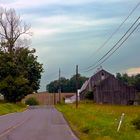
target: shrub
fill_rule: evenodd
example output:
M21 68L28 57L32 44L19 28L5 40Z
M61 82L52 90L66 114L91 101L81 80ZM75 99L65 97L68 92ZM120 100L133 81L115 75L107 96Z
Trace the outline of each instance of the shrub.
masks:
M132 121L132 123L135 127L136 129L140 130L140 115Z
M89 91L85 94L85 99L92 100L93 100L94 96L94 93Z
M27 99L26 98L25 104L28 105L39 105L39 103L36 98L32 97L31 97Z

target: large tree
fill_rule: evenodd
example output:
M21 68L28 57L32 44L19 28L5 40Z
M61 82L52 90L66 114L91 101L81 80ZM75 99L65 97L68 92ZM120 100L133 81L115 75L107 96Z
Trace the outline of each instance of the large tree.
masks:
M4 95L5 100L9 102L15 102L19 101L27 95L37 91L39 89L39 85L41 76L41 72L43 71L42 64L40 64L37 60L37 56L35 56L35 49L30 50L24 43L25 39L21 36L29 33L29 28L25 25L27 24L22 24L22 22L13 9L7 10L0 9L0 39L1 37L0 46L0 93Z
M30 30L29 32L30 27L31 26L27 24L22 22L22 20L21 20L19 15L17 15L14 9L8 9L8 10L1 7L0 10L0 33L1 45L6 52L8 50L10 53L16 46L19 47L19 45L23 45L24 36L27 35L31 34Z

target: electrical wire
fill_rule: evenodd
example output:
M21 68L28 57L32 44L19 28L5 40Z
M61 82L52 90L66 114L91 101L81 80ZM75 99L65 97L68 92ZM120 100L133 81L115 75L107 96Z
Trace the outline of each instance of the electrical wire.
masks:
M98 67L102 64L116 52L124 43L134 32L138 27L140 24L140 22L130 33L123 41L114 51L110 54L100 63L94 67L86 71L87 72L92 70Z
M123 25L134 12L138 7L140 4L140 2L137 3L137 4L132 10L129 14L123 21L119 26L109 37L97 50L93 53L91 57L92 57L94 53L94 55L97 54L97 52L98 52L109 42L112 38L120 29Z
M139 16L131 26L125 33L115 44L111 49L98 60L92 65L86 68L89 69L90 69L90 68L95 66L96 64L97 66L97 62L98 63L112 51L120 42L120 40L121 42L128 33L134 26L138 21L140 18Z

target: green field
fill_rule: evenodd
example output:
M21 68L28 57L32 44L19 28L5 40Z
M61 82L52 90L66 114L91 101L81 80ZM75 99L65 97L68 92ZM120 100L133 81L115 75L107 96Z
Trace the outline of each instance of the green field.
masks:
M18 104L4 103L0 103L0 115L9 114L7 113L17 112L24 111L26 108L26 106L22 104Z
M76 134L81 140L140 140L140 130L136 130L131 121L137 117L140 113L140 106L125 106L105 105L98 105L91 103L80 103L78 109L76 109L74 104L64 105L58 105L56 106L58 110L62 112L73 130ZM117 132L117 127L122 113L126 113L119 132Z

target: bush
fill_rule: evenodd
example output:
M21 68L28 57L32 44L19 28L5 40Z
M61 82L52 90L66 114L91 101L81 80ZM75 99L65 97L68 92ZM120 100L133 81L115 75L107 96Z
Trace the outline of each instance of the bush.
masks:
M31 97L29 98L25 101L26 106L27 105L39 105L39 103L36 98L33 97Z
M140 114L137 118L132 121L132 123L135 127L136 129L140 130Z
M85 99L92 100L94 99L94 93L90 91L88 91L85 95Z

